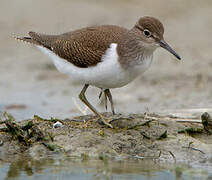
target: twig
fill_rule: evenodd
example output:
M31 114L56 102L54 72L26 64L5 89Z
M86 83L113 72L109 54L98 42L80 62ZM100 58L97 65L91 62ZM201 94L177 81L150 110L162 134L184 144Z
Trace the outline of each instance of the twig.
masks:
M149 122L150 123L155 120L149 120L145 122L144 123L135 125L128 128L126 129L134 129L138 128L142 126L149 126ZM119 120L118 118L117 120Z
M167 130L166 130L157 138L155 139L160 140L167 138Z
M176 163L176 158L174 154L170 151L168 151L173 158L175 163Z
M158 158L160 158L162 153L161 149L159 152Z
M190 128L186 128L182 130L178 130L178 133L186 133L190 134L201 133L203 132L203 129L201 128L196 128L188 127Z
M146 119L154 121L158 121L159 119L159 118L146 115L144 117L145 121Z
M192 150L202 152L200 153L204 154L206 153L201 150L196 148L194 148L189 145L188 147L184 146L181 148L187 148Z
M173 119L177 122L184 123L202 123L202 120L194 119Z
M140 159L159 159L161 155L161 151L159 151L159 155L157 156L142 156L136 155L133 157Z
M152 139L143 132L140 132L140 133L143 137L147 139Z

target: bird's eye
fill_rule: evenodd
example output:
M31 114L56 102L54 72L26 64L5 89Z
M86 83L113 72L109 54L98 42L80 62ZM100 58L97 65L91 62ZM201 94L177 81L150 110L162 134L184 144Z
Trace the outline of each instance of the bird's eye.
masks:
M146 37L150 37L151 36L151 32L147 29L143 29L145 30L143 32Z

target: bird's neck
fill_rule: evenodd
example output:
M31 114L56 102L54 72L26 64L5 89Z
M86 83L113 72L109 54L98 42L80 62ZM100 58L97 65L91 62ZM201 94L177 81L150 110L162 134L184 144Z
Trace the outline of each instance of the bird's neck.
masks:
M138 65L143 63L143 61L150 61L152 58L153 53L155 49L154 48L150 48L146 46L145 42L141 41L141 40L137 34L137 32L133 29L124 34L123 36L120 40L117 47L117 52L119 57L119 61L122 67L125 69L129 68L129 67Z

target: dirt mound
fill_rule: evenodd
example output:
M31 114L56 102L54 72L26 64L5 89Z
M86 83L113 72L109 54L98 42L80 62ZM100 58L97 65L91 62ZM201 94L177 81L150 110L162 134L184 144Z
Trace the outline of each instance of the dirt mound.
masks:
M77 117L73 119L59 120L61 119L44 119L35 115L33 119L25 120L18 122L8 113L4 113L1 119L0 126L0 158L4 161L11 161L15 158L21 155L29 156L34 159L44 158L51 154L58 153L67 154L74 157L91 158L98 158L102 159L109 158L115 158L128 159L132 158L145 159L155 159L160 161L177 162L212 163L212 142L209 137L212 137L204 129L201 123L196 120L190 119L181 119L170 116L161 116L154 114L132 114L127 116L119 115L112 116L108 113L103 114L106 118L110 119L114 129L104 127L98 121L97 117L90 115Z

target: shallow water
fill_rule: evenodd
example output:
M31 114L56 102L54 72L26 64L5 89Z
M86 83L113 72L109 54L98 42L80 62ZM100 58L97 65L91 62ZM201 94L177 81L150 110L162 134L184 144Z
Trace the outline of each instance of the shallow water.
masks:
M41 159L36 161L25 159L18 160L10 164L4 163L0 163L0 179L23 179L21 180L30 179L61 179L65 180L72 179L80 179L84 180L95 179L129 179L156 180L166 180L197 179L208 179L212 178L212 173L208 173L207 171L195 169L182 164L178 166L176 165L159 164L151 160L132 160L126 161L116 160L112 161L102 160L84 160L72 158L62 159Z

